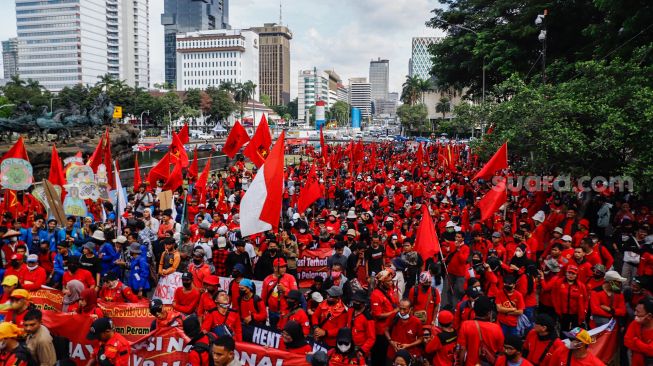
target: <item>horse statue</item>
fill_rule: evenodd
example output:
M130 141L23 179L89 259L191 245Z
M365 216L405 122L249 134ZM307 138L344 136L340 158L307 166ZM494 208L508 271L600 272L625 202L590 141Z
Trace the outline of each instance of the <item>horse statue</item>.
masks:
M59 112L54 116L52 116L52 112L47 112L47 107L44 107L42 111L41 116L36 118L36 124L40 130L40 137L43 141L47 140L47 134L53 134L57 135L57 141L64 141L72 136L70 129L66 125L61 122L63 112Z

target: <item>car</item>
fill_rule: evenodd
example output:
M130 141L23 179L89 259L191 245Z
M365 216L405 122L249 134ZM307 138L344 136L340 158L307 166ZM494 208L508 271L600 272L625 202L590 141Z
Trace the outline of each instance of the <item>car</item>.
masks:
M197 147L197 151L215 151L215 146L211 144L202 144L198 146Z
M416 137L414 141L416 142L425 143L429 143L433 141L428 138L422 137Z
M404 142L408 141L408 138L404 137L405 136L395 135L394 138L395 141L400 142Z
M152 149L153 152L167 152L169 149L169 144L157 144L159 145L155 145Z

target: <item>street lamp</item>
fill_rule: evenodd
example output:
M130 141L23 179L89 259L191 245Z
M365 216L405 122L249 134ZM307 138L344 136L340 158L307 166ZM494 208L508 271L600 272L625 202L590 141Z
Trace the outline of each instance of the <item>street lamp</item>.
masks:
M534 22L536 26L541 28L540 32L538 35L538 39L542 44L542 49L541 53L542 59L542 81L544 85L546 82L546 59L547 37L547 33L546 16L548 15L548 11L546 8L542 14L538 14Z
M140 128L142 136L143 137L144 137L143 124L143 114L146 113L147 113L149 117L150 113L150 112L148 109L147 111L143 111L140 115Z
M53 111L53 100L56 99L60 99L57 97L51 97L50 100L50 113L54 112Z
M482 103L486 102L485 101L485 62L486 58L484 54L483 58L482 75ZM470 28L463 26L455 24L451 24L451 26L464 30L474 33L477 37L478 38L480 34L476 31Z

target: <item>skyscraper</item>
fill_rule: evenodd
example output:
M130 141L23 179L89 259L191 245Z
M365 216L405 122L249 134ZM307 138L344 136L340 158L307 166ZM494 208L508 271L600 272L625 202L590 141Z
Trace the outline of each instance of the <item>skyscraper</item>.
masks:
M328 102L330 99L330 94L329 83L330 77L327 72L315 68L308 70L300 70L298 77L298 119L308 123L310 119L307 112L310 110L310 107L314 106L317 101L323 101ZM327 104L327 108L331 106Z
M369 75L369 82L371 86L371 100L383 100L387 99L389 90L389 60L383 60L379 58L377 61L373 60L370 62Z
M15 75L18 75L18 38L11 38L5 41L2 41L3 63L4 73L4 78L8 79Z
M42 0L38 1L16 0L16 11L18 42L18 72L22 78L38 80L45 88L55 91L81 83L86 84L96 84L98 77L108 73L122 80L127 80L128 85L145 87L149 87L149 0Z
M430 73L432 66L431 55L428 50L430 45L438 42L442 39L438 37L412 37L412 54L409 63L409 76L419 76L422 80L427 80L431 77Z
M270 96L272 105L276 105L287 104L290 100L290 40L293 38L290 29L285 26L274 23L265 23L263 27L253 27L251 29L259 34L259 71L260 93Z
M362 119L367 120L371 115L371 87L370 83L368 83L366 78L349 78L349 103L351 107L360 109Z
M165 0L164 7L164 12L161 16L161 23L164 27L165 67L165 81L170 84L176 84L176 34L181 33L220 29L230 29L228 18L229 0Z

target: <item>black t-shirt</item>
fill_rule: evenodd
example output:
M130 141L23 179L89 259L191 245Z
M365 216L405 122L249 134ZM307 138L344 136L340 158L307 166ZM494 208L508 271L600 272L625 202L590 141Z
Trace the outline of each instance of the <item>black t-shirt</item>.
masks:
M80 257L80 267L89 271L93 275L94 279L98 273L100 273L101 269L100 260L97 256L90 257L90 258L84 255Z
M374 272L374 273L378 273L382 270L383 266L383 262L384 250L382 246L380 246L376 249L371 246L366 250L366 259L368 263L368 271L370 275Z

